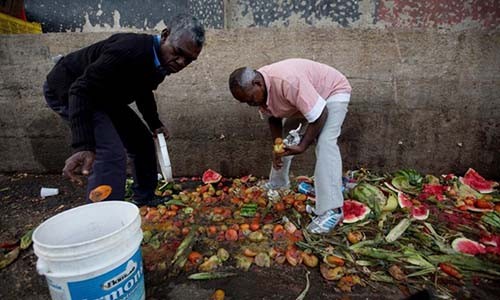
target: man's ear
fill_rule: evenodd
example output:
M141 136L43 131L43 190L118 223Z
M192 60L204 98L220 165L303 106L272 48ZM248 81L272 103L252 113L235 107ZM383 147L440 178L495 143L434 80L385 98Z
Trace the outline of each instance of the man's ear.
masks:
M263 83L256 75L252 81L252 85L256 85L260 87L264 84Z
M170 29L168 27L164 29L163 29L161 33L161 39L162 41L166 40L170 33Z

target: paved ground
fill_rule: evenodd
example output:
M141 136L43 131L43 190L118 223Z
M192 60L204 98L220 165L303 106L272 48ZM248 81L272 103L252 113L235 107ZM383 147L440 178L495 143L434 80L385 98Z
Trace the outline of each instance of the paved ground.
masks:
M252 267L249 272L240 272L238 276L227 279L199 282L190 281L183 276L173 279L168 279L161 273L146 272L147 299L208 299L215 289L223 289L226 293L226 299L296 299L305 286L305 268L282 265L267 269ZM83 188L74 186L57 175L37 175L15 174L13 175L0 175L0 210L3 214L0 220L0 241L19 238L25 231L39 224L45 219L62 211L85 203L83 196ZM50 299L45 279L37 274L35 268L36 258L31 247L21 253L18 259L11 265L0 271L0 299ZM410 290L404 286L375 284L373 286L364 288L357 286L352 293L344 294L336 290L336 282L328 282L323 279L317 270L311 270L311 287L306 299L404 299L417 290ZM499 288L487 282L467 293L457 291L457 298L492 299L498 294ZM38 196L41 186L48 187L56 187L60 189L60 195L43 199Z

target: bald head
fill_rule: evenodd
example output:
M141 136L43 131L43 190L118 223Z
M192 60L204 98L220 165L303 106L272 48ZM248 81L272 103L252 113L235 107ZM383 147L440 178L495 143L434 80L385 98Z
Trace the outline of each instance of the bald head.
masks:
M249 67L243 67L239 68L232 72L229 78L229 84L230 90L234 98L241 102L247 103L248 105L255 106L262 105L267 94L265 87L265 83L263 78L261 74L255 70Z
M232 72L229 78L229 84L231 92L234 96L235 92L245 92L249 90L252 86L252 82L255 78L257 74L255 70L249 67L243 67L239 68Z

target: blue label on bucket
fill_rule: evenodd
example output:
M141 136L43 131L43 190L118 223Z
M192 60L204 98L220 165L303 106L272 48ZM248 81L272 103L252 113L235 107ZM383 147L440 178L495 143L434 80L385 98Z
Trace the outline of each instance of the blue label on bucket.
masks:
M144 298L144 282L141 249L139 248L135 254L126 262L112 270L100 276L77 282L68 282L69 291L72 299L93 300L138 300Z

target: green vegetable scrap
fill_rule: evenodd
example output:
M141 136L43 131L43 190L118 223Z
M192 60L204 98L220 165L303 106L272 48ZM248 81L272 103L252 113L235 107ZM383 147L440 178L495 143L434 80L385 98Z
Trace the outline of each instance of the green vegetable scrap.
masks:
M257 209L258 205L255 203L251 203L247 204L244 204L241 209L240 215L244 217L254 217L257 211Z

